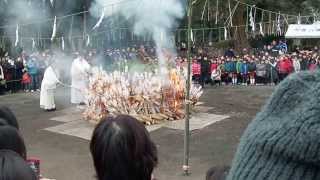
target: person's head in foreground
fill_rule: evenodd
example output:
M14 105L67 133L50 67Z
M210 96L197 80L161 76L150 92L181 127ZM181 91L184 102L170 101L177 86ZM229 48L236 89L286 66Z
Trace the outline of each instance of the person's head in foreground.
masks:
M27 163L21 156L14 152L9 150L0 150L0 180L37 180L37 178L34 172Z
M0 126L0 150L7 149L7 150L11 150L17 153L22 157L26 159L27 153L26 154L26 149L24 141L22 137L17 129L11 126L6 125L4 126Z
M213 167L208 170L206 174L206 180L225 180L228 173L228 171L230 168L231 167L224 166L222 167Z
M93 157L94 164L96 171L98 180L151 180L153 171L158 162L157 155L157 150L155 145L151 140L149 134L143 124L139 122L133 117L124 115L122 115L115 117L109 117L99 123L94 131L90 146L91 153Z
M19 129L19 126L16 118L14 114L8 107L4 106L0 106L0 126L3 125L7 125L17 128L15 129Z
M249 125L242 137L229 174L227 180L273 180L277 179L282 180L320 180L320 72L315 72L304 72L290 76L282 83L278 86L270 99L253 121Z

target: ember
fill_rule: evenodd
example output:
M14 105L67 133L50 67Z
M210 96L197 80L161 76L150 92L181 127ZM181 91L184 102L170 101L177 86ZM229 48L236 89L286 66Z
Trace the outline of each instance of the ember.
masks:
M148 125L157 124L163 121L183 119L185 115L184 108L186 103L185 96L186 90L185 79L176 69L172 69L168 74L168 78L164 78L162 75L147 72L143 73L128 73L118 72L108 73L100 69L94 72L90 80L89 89L87 95L88 105L84 116L89 120L96 122L109 115L128 114L135 117L142 122ZM202 89L193 85L191 88L191 101L194 106L202 94Z

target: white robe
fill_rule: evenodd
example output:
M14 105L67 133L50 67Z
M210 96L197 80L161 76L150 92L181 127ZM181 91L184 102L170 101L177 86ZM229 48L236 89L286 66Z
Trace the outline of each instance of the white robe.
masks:
M76 104L85 103L85 89L86 91L88 85L89 79L88 75L90 71L90 67L89 63L85 60L80 58L78 58L73 61L71 69L71 77L72 81L71 88L71 103Z
M4 74L2 66L0 64L0 80L4 79Z
M45 71L41 86L40 99L40 108L47 110L55 109L54 94L54 92L56 88L57 83L59 83L59 81L56 73L52 67L50 65Z

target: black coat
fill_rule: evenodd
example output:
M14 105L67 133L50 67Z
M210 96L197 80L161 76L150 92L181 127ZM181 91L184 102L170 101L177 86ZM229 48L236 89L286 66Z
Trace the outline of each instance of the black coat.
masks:
M252 62L248 64L248 68L249 72L253 72L256 71L256 63Z
M277 82L278 82L279 78L278 73L275 67L274 68L271 64L267 64L267 70L266 68L267 72L267 77L270 81Z
M202 60L201 63L201 74L209 74L210 70L210 65L209 61Z
M307 59L302 59L301 64L300 62L301 66L301 70L308 70L309 64L309 60Z

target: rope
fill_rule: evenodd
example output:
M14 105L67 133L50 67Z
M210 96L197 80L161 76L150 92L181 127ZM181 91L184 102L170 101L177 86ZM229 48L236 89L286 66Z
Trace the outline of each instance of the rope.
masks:
M232 25L230 26L233 26L232 19L233 15L232 14L234 13L232 13L230 0L228 0L228 5L230 16L229 17L230 21L228 22Z
M216 5L216 19L215 24L217 25L218 24L218 20L219 8L219 0L217 0Z
M127 30L131 28L118 28L114 27L116 28L110 28L104 31L100 31L95 33L96 34L91 35L92 37L99 36L97 35L102 34L110 31L111 30ZM223 28L226 26L221 26L219 27L212 27L208 28L202 27L204 28L193 28L194 31L209 30L225 29ZM239 25L235 26L228 26L231 28L241 27L245 27L248 25ZM176 29L171 31L180 31L187 30L187 28L180 28ZM27 39L32 40L33 37L21 37L21 39ZM272 23L272 21L266 21L264 22L260 22L260 23L265 24L270 24L270 22ZM80 36L74 36L71 38L75 39L78 38L82 38L82 35L78 35ZM15 36L0 36L0 38L8 38L13 37ZM39 38L42 39L49 40L52 38L48 37L42 37L44 38ZM59 37L55 39L62 39L62 37ZM256 23L254 24L259 25L259 23ZM282 22L285 20L281 20Z
M206 1L203 8L201 19L203 22L205 10L208 2L208 0L206 0Z
M228 21L227 27L228 25L229 27L231 23L231 27L233 27L232 20L233 17L238 7L239 3L237 3L233 9L232 12L229 13L231 13L227 20L226 19L226 23Z
M246 5L248 7L253 7L259 10L269 12L273 14L279 14L279 12L277 12L261 8L254 6L256 5L249 4L238 0L234 0L232 1L238 2L243 5ZM283 14L286 15L293 17L298 17L298 15L288 14ZM306 15L304 16L300 16L303 17L313 17L313 15Z

